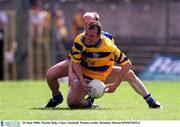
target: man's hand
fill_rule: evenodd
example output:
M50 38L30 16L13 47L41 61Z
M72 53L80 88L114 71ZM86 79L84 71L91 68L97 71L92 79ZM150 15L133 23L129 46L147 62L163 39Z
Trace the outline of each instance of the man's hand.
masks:
M86 81L83 77L83 76L80 65L79 63L76 63L72 61L70 61L69 69L69 73L70 71L74 72L74 75L76 75L79 82L79 85L82 85L83 89L87 92L88 92L89 86L88 87L88 82L86 82ZM77 82L72 80L74 79L69 79L73 82L71 83L75 85L76 83Z
M73 61L69 60L68 74L69 87L71 87L73 89L75 85L79 82L78 78L74 72L72 66L72 62Z
M114 83L106 85L105 90L106 93L112 93L116 91L114 90L116 90L118 86L115 84Z
M78 79L76 75L75 75L73 71L70 72L72 73L68 73L68 74L69 87L71 87L73 89L75 85L78 81Z
M83 80L80 81L80 86L81 84L83 88L87 93L90 87L88 86L88 82L83 79Z
M124 78L129 70L132 66L132 65L130 62L122 66L121 67L121 71L120 69L119 74L116 78L114 82L115 83L109 84L106 86L106 91L107 93L111 93L115 92L115 91L117 88L121 83Z

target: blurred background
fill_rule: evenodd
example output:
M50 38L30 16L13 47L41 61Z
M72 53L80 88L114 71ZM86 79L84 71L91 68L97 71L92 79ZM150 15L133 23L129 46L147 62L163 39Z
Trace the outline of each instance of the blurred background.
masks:
M169 80L180 80L180 0L0 0L0 80L20 80L24 79L37 80L44 79L46 70L54 64L67 58L67 55L72 45L74 37L79 33L83 31L81 17L87 11L96 11L100 16L100 21L103 27L103 30L112 34L116 44L129 58L132 62L134 71L143 79L147 79L151 80L156 79L167 79L171 77Z

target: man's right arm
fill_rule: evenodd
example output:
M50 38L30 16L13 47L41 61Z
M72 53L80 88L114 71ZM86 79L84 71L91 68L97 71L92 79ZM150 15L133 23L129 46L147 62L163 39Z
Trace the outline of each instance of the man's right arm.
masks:
M83 44L81 42L81 38L82 36L80 35L76 37L74 41L73 46L71 50L70 56L72 69L75 74L78 78L81 85L86 89L87 89L87 82L84 80L82 71L81 70L80 63L82 58Z
M72 61L72 68L74 72L77 76L81 85L83 86L84 90L88 90L88 85L84 78L83 79L83 74L81 70L80 64Z
M68 72L69 86L72 88L74 88L75 84L76 84L76 82L78 79L76 75L73 71L72 65L72 61L73 60L69 59L69 63Z

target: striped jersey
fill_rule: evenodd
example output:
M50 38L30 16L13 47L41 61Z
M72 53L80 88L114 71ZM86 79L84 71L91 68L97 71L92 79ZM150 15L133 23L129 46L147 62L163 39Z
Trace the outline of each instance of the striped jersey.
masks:
M105 36L101 35L101 37L96 44L97 45L92 46L88 46L85 42L85 34L83 33L77 36L74 41L73 46L71 50L70 57L71 58L73 62L80 63L80 64L82 71L84 77L90 79L94 79L105 80L107 76L108 76L112 69L114 64L116 63L121 65L125 65L126 64L130 61L125 54L120 51L116 46L112 40Z

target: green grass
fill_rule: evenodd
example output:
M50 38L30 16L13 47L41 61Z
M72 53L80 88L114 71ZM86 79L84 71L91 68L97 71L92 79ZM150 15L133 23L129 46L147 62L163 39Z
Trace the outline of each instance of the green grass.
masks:
M63 103L55 109L42 109L48 101L51 96L51 93L45 81L12 81L10 82L6 81L4 82L0 82L0 119L3 120L179 120L180 118L180 86L180 82L145 82L146 86L153 96L161 102L164 108L161 110L157 110L149 109L146 103L143 98L134 92L133 90L126 82L122 83L115 93L111 94L106 94L101 98L96 100L95 103L103 107L99 109L82 109L72 110L68 109L66 102L66 98L68 89L67 85L60 85L65 99Z

